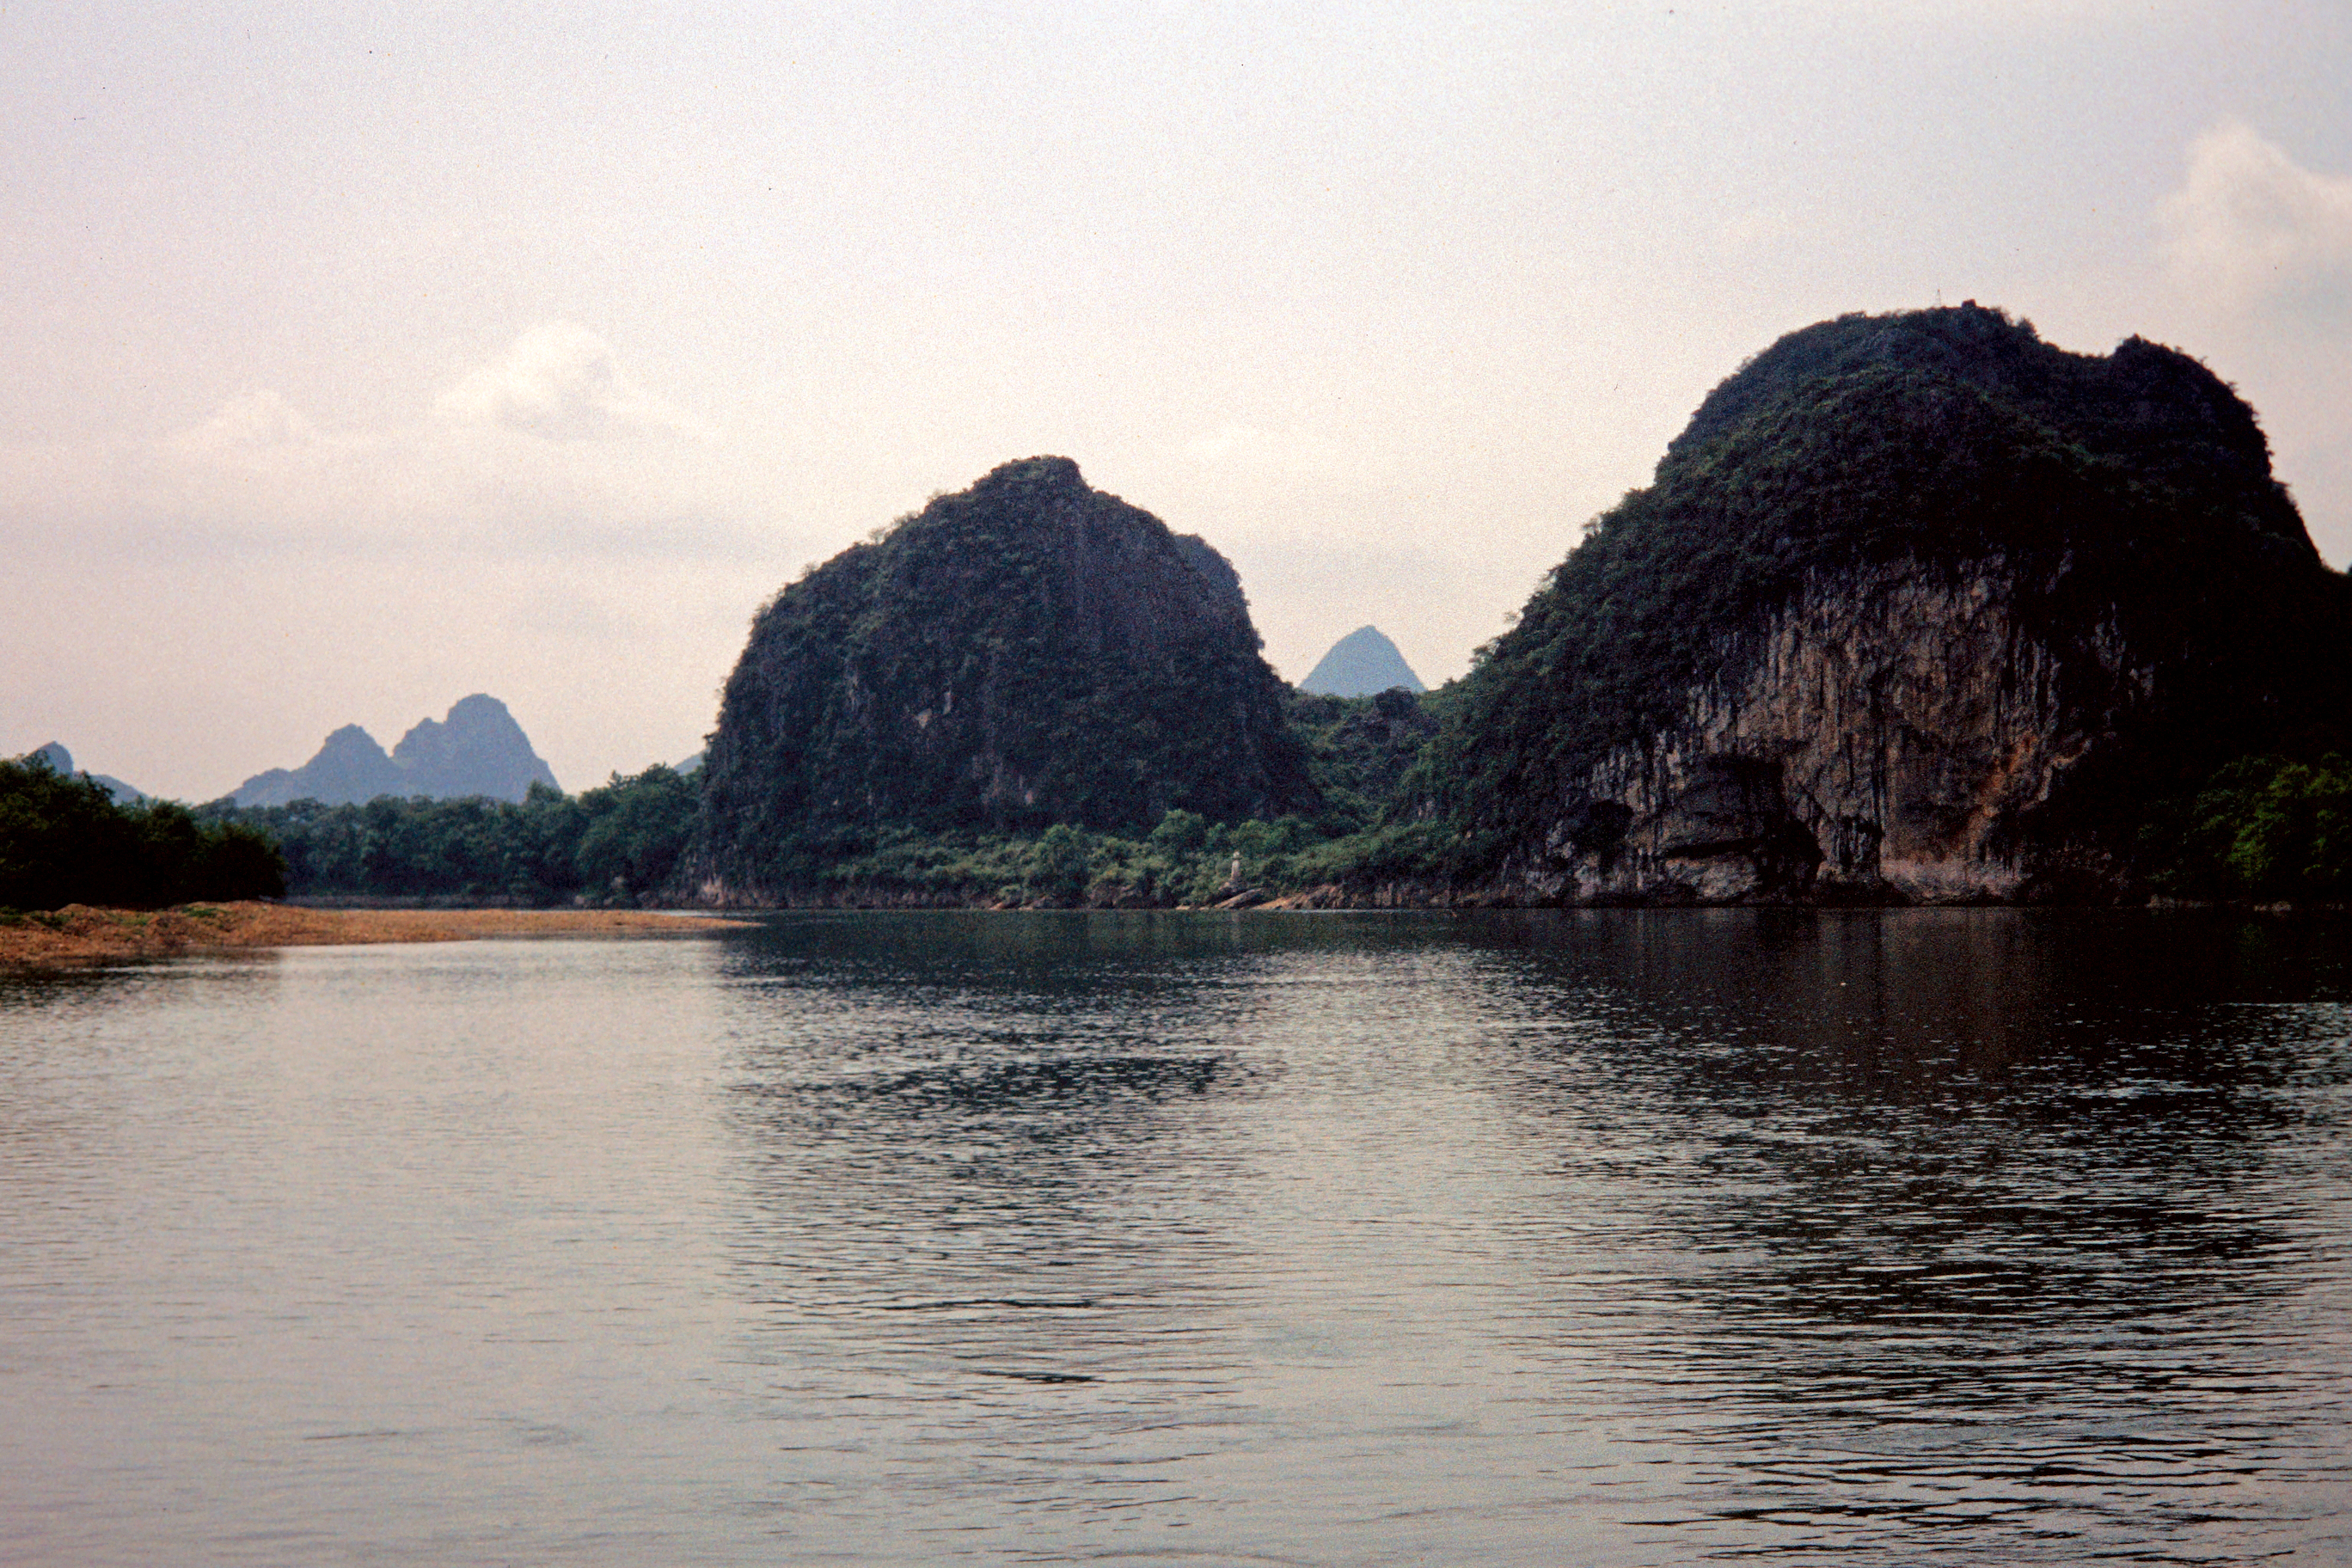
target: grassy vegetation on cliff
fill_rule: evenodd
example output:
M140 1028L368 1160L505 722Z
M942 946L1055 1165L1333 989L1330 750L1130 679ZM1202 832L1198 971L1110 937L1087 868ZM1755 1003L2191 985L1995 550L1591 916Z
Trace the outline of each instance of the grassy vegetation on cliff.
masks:
M1322 819L1345 823L1344 832L1370 827L1410 808L1405 791L1405 777L1438 728L1443 698L1397 688L1366 698L1346 698L1291 691L1287 717L1307 752L1312 774L1323 802Z
M1225 822L1318 809L1305 753L1283 720L1282 685L1264 661L1232 568L1202 542L1174 535L1155 517L1088 488L1067 458L1040 458L1005 465L788 584L761 613L728 685L706 766L709 776L697 868L740 888L781 887L819 873L855 846L901 829L926 835L1022 832L1062 823L1099 832L1145 833L1171 808Z
M1885 317L1848 316L1789 336L1717 388L1660 464L1654 480L1600 518L1473 670L1431 751L1422 784L1466 822L1512 832L1531 829L1603 754L1677 720L1688 692L1746 658L1744 641L1815 572L1907 560L1932 573L2001 562L2015 578L2027 629L2056 643L2068 679L2095 682L2102 666L2087 644L2119 636L2138 666L2165 671L2165 710L2147 715L2151 746L2105 753L2108 776L2074 793L2082 809L2118 812L2204 776L2221 758L2288 742L2306 750L2326 737L2287 735L2300 715L2342 713L2350 595L2315 553L2250 414L2220 381L2188 357L2134 339L2105 358L2069 354L2040 342L2030 325L1972 306ZM2086 709L2129 695L2082 690Z

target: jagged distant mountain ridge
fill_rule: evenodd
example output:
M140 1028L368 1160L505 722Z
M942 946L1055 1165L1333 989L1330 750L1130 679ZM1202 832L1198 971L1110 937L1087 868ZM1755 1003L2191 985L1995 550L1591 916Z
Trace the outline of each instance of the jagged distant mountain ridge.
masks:
M534 783L558 788L554 776L500 700L477 693L456 703L442 721L425 719L410 729L389 754L358 724L343 726L329 735L317 754L298 769L272 769L247 780L231 796L240 806L278 805L306 798L331 805L362 803L384 795L419 795L436 798L486 797L520 802Z

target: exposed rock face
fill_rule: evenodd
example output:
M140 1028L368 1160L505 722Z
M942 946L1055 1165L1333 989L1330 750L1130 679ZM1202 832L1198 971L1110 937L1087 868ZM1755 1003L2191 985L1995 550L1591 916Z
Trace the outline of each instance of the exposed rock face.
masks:
M1091 489L1068 458L1039 458L1005 465L786 586L761 613L728 687L706 757L702 814L688 873L692 889L710 901L770 902L836 847L898 826L929 831L1073 825L1145 829L1177 806L1221 820L1310 808L1317 803L1303 748L1284 722L1281 683L1263 660L1236 574L1215 550L1112 496Z
M2155 802L2190 795L2232 757L2342 746L2352 707L2352 589L2319 560L2246 405L2195 360L2135 338L2105 357L2071 354L2041 342L2029 325L1973 307L1840 320L1791 334L1716 389L1659 465L1656 481L1601 518L1468 679L1433 752L1461 817L1511 845L1494 893L1518 899L1708 902L1793 899L1938 902L2124 897L2136 887L2138 833Z
M1728 665L1739 673L1694 690L1684 721L1603 757L1573 807L1551 823L1545 844L1552 889L1583 900L1639 899L1717 902L1805 895L1933 902L2011 900L2047 876L2036 819L2095 749L2117 745L2153 691L2157 670L2131 660L2112 626L2093 628L2062 654L2017 625L2015 583L2003 561L1956 580L1909 561L1814 577Z
M478 693L459 700L443 721L421 720L388 755L360 725L347 725L332 732L311 760L297 770L273 769L247 780L231 796L239 806L280 805L308 798L330 805L360 804L386 795L454 798L481 796L520 802L535 782L557 788L553 775L501 700Z

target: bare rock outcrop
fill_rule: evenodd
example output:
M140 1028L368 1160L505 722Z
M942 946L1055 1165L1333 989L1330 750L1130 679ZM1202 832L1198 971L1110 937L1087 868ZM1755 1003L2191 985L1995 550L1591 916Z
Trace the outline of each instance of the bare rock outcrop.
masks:
M2152 691L2157 672L2134 661L2110 625L2061 654L2017 623L2014 582L2005 561L1958 575L1928 571L1911 561L1816 576L1726 664L1738 673L1696 689L1681 722L1608 752L1549 830L1530 878L1583 901L1632 899L1722 903L1802 896L1932 902L2008 901L2049 877L2032 829L2073 771L2118 738ZM2077 877L2117 871L2075 861ZM2088 707L2068 695L2086 688L2098 695Z

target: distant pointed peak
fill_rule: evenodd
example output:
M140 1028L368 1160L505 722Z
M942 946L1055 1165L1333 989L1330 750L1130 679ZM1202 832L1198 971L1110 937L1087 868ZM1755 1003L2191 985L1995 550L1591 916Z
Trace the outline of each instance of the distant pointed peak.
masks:
M1390 638L1368 623L1337 641L1298 685L1299 690L1318 696L1361 697L1401 687L1417 693L1427 689Z
M15 760L21 764L46 768L54 773L68 779L79 777L94 783L104 788L118 805L134 805L148 798L144 793L121 780L78 769L70 753L61 742L53 741Z
M362 746L381 752L381 746L368 731L356 722L339 727L325 738L322 748L342 749L356 746Z
M308 796L331 804L363 802L383 795L417 795L440 798L478 795L520 801L534 782L556 787L553 776L500 699L477 692L453 704L446 720L423 719L409 730L389 753L362 726L349 723L330 734L317 754L299 769L272 769L249 779L235 794L240 805L276 805Z

